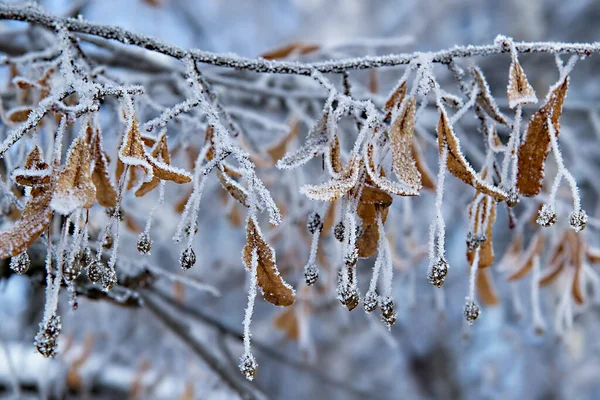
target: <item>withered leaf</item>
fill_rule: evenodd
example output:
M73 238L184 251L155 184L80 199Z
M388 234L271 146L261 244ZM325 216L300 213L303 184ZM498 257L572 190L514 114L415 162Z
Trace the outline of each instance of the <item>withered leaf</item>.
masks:
M497 187L485 182L479 177L465 158L461 151L459 139L455 135L447 117L445 110L440 107L440 117L437 128L439 152L442 154L443 149L446 145L448 149L447 167L451 174L466 183L472 186L480 192L488 195L500 200L505 200L507 196L506 193Z
M585 251L585 245L581 236L571 230L565 232L569 245L570 263L575 269L572 286L572 291L573 299L579 304L584 304L585 298L581 277L583 266Z
M420 187L416 189L403 182L394 182L386 178L381 172L376 169L375 162L375 152L373 144L368 144L366 155L366 160L365 160L367 172L370 179L373 184L382 190L392 194L403 196L418 196Z
M16 256L24 251L38 238L51 222L53 213L50 204L54 192L50 189L34 188L27 202L20 218L11 229L0 233L0 259Z
M568 77L565 77L562 81L553 88L545 104L530 118L525 135L524 140L519 149L518 154L517 188L522 195L527 196L536 196L541 190L543 185L545 161L551 148L550 129L548 125L548 118L550 118L558 138L560 131L559 119L562 113L562 108L566 95L568 87Z
M249 218L247 224L247 233L246 244L243 250L242 258L246 267L250 270L252 269L252 253L255 248L258 256L257 279L258 285L261 289L264 299L277 306L289 306L293 304L295 299L295 293L292 287L283 280L276 266L274 249L267 244L257 223L253 218Z
M151 178L153 174L153 167L148 162L144 146L139 129L139 124L136 118L132 118L131 126L124 135L119 151L118 158L124 165L137 166L141 167L145 172ZM118 164L117 173L117 178L119 179L121 175L123 166L120 169Z
M9 121L15 123L20 123L25 122L28 118L29 115L32 110L31 107L25 106L23 107L17 107L12 109L8 111L6 116L8 120Z
M19 184L25 186L29 186L46 185L50 183L51 177L49 165L44 161L43 156L39 147L36 146L28 153L25 164L22 168L16 169L12 174L13 179Z
M493 237L493 227L496 217L496 202L492 200L489 201L485 198L477 204L476 210L473 210L473 203L469 208L469 214L475 212L477 217L475 224L475 229L476 233L483 233L485 230L486 239L480 246L479 252L480 252L478 268L483 269L491 266L494 264ZM475 250L471 251L467 250L467 259L472 265L475 255ZM486 215L488 215L486 226Z
M299 120L294 120L291 125L289 133L282 138L273 146L267 149L267 152L270 156L273 162L279 161L286 153L288 144L297 136L299 127Z
M517 58L514 57L511 64L509 72L509 81L507 89L507 95L510 109L514 108L518 105L536 103L538 100L534 90L529 83L523 70Z
M492 279L490 269L486 269L484 270L478 270L477 272L476 285L479 297L484 305L489 306L497 305L499 302L499 298Z
M362 233L356 243L360 258L367 258L373 256L377 251L377 246L379 239L379 230L377 221L378 215L381 215L382 221L385 224L389 210L393 200L391 196L385 192L377 188L369 186L364 186L362 191L357 210L357 214L362 221Z
M414 130L416 106L416 97L411 97L405 101L399 116L394 121L390 129L390 141L392 153L392 164L393 170L399 180L418 192L422 186L422 180L414 159L412 154L412 150L414 139Z
M224 170L221 165L217 170L217 175L220 182L224 189L235 199L241 204L245 207L249 207L248 198L248 194L246 190L237 182L230 177Z
M343 166L342 162L341 155L340 143L337 134L334 138L329 141L329 147L327 156L332 169L336 173L341 173Z
M153 147L151 151L151 157L162 160L165 164L170 164L170 158L167 146L166 135L162 133L158 140L154 141ZM158 186L160 182L160 178L155 174L151 180L146 182L142 183L135 193L135 197L141 197L148 193L154 189Z
M109 208L116 206L117 200L117 193L110 180L108 172L108 160L102 146L102 136L96 128L90 142L92 156L94 160L94 168L92 172L92 181L96 188L96 199L101 206Z
M397 107L401 105L406 95L407 89L406 82L403 82L399 85L398 85L385 104L384 109L386 113L386 118L391 118L393 110Z
M319 45L315 44L306 43L298 42L293 42L289 44L272 50L262 54L261 57L265 59L270 60L279 59L287 57L292 54L306 54L315 51L319 49Z
M53 210L65 215L69 214L78 208L90 208L94 204L96 197L96 188L92 181L91 172L91 157L89 147L83 137L78 137L69 150L65 164L58 174L54 192L51 204Z
M489 116L499 123L508 126L509 124L506 118L501 112L497 106L490 92L490 89L481 69L478 67L473 67L471 71L476 83L479 87L479 92L477 96L477 102Z
M514 281L519 280L525 277L531 270L533 266L534 259L536 255L540 256L543 249L544 243L544 239L540 231L535 236L531 241L523 258L520 262L519 267L512 273L507 277L508 281Z
M328 123L329 113L325 111L310 130L304 143L299 149L287 153L276 164L277 168L282 169L293 169L324 153L328 145L329 140L328 135Z
M415 165L421 176L421 183L424 188L429 189L435 191L436 187L435 180L432 173L428 167L424 158L417 140L413 140L412 149L412 155L415 161Z
M300 192L304 194L310 199L320 201L334 201L340 198L357 184L362 166L364 161L354 152L350 157L347 165L341 175L339 179L334 179L319 185L306 185L300 188Z

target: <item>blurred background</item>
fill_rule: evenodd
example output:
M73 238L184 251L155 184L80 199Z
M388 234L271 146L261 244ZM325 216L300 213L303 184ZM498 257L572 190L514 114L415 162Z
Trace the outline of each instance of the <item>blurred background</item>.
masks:
M448 259L453 268L441 295L425 279L427 261L403 258L409 268L398 269L394 285L399 320L389 332L375 316L365 314L360 308L350 313L328 292L313 302L300 302L289 312L274 307L258 296L252 326L253 352L259 363L259 375L249 386L274 399L600 399L600 344L596 339L600 321L596 300L576 315L573 328L558 336L553 328L555 297L543 297L542 309L548 328L542 336L533 332L528 279L509 285L499 271L493 270L501 303L483 309L480 319L467 328L462 313L468 282L464 251L467 223L465 207L473 192L452 177L445 195ZM246 300L246 274L239 258L245 235L217 205L223 201L214 178L202 199L198 235L193 243L199 262L186 275L219 289L220 297L167 280L158 282L152 297L186 326L169 324L144 307L115 305L110 301L79 296L77 311L72 311L67 294L61 300L63 330L57 359L44 360L31 345L43 307L43 288L32 277L10 274L6 265L0 266L0 398L47 399L230 399L238 396L195 351L194 340L209 349L240 380L237 363L243 349L240 338ZM499 33L521 41L595 42L599 36L600 3L595 1L511 0L506 1L388 0L116 0L58 1L50 0L37 2L56 15L81 15L90 21L115 25L184 47L255 57L295 41L318 45L319 50L293 59L308 60L440 50L457 45L491 44ZM598 129L598 55L577 64L563 117L564 157L582 186L583 201L588 214L597 216ZM206 68L225 106L265 114L279 124L289 124L290 113L259 93L240 95L229 88L232 79L257 83L257 75L228 73ZM167 189L166 204L155 222L152 263L180 277L179 248L171 239L178 215L172 208L185 190ZM275 245L282 274L302 293L302 271L310 244L298 238L310 206L302 205L282 242ZM523 55L521 62L541 100L558 77L554 58L549 55ZM494 96L505 100L509 57L501 55L473 60L485 73ZM418 236L426 242L428 224L433 216L433 193L428 193L411 206ZM505 208L499 211L494 244L499 261L510 240ZM402 74L402 67L379 70L376 96L386 96ZM136 259L137 232L123 233L121 257ZM266 132L242 119L259 144L273 141L282 131ZM310 176L278 172L265 181L270 188L288 178L312 183ZM435 70L444 90L461 95L447 69ZM131 213L141 224L156 200L156 192ZM468 140L477 136L475 118L469 117L458 131ZM433 108L424 114L422 125L433 136L437 111ZM369 86L369 74L363 71L349 75L357 88ZM369 281L372 259L359 264L361 287ZM399 214L387 223L400 241L403 221ZM477 166L477 149L483 149L483 143L473 141L470 159ZM593 245L598 245L597 229L590 228L585 237ZM0 30L25 29L23 23L1 23ZM171 64L158 54L143 53L164 67ZM135 82L139 77L129 71L115 72ZM427 155L430 168L436 170L436 152ZM313 110L306 113L315 120L319 99ZM171 330L189 333L188 341ZM145 72L146 83L152 81L152 72ZM97 209L98 224L106 222ZM399 207L403 199L395 199L394 207ZM22 389L15 396L15 383ZM298 255L289 249L299 246ZM307 84L306 90L320 90Z

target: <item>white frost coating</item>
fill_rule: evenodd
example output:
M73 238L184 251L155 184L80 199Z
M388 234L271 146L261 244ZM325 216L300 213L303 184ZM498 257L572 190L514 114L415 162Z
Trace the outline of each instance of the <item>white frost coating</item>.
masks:
M558 183L554 182L551 195L552 202L556 195L556 191L560 182L558 179L563 176L567 181L569 183L573 199L573 206L575 214L581 210L581 202L576 181L572 174L568 171L564 164L558 145L555 129L550 118L549 117L547 122L549 129L549 133L552 149L557 163L558 169L557 179Z
M569 264L566 269L559 290L561 293L560 299L555 312L554 326L557 334L560 338L567 331L571 329L573 324L573 310L572 312L573 303L571 299L572 293L573 282L575 278L575 269Z
M164 201L165 189L165 181L161 180L160 184L159 185L159 197L158 201L152 209L151 209L143 232L147 235L149 235L152 223L153 222L156 210L160 208L162 205Z
M252 251L250 278L248 293L248 300L243 323L244 335L243 339L244 347L244 354L251 354L251 336L250 327L257 290L256 291L257 283L258 253L258 251L255 247Z
M469 98L469 101L462 106L451 118L449 122L451 124L449 125L454 125L466 112L474 106L477 99L477 97L479 93L479 87L475 85L473 89Z
M475 301L475 286L476 278L479 267L480 255L480 251L481 247L478 247L475 251L475 253L472 264L470 269L469 284L469 290L468 294L467 301Z
M380 226L380 224L382 228L381 219L381 214L378 214L377 219L378 226L379 232L379 238L377 248L378 253L373 267L372 277L369 286L368 292L375 293L379 277L380 270L385 267L385 259L384 238Z
M445 223L443 216L442 208L444 184L448 151L447 145L446 147L445 145L440 156L439 165L438 176L436 188L436 210L435 223L437 227L437 256L442 258L445 253Z
M505 149L502 167L501 183L505 189L513 188L516 182L518 155L518 149L520 141L520 126L522 118L522 109L521 105L517 105L513 125L508 143ZM507 183L509 168L512 168L512 172L510 182Z
M378 223L379 237L380 243L378 243L378 251L381 243L381 248L383 257L381 261L384 264L381 266L382 278L383 297L391 297L392 293L393 273L393 265L391 257L391 252L387 238L385 234L383 223L381 217L379 213L377 223Z

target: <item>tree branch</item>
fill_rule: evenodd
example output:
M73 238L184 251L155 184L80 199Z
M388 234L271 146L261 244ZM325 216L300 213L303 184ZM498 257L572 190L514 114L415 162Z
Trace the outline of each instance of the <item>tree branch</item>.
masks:
M79 19L61 17L49 14L34 5L17 6L2 4L0 8L0 19L15 20L38 24L52 30L62 26L72 32L82 33L117 41L127 45L132 45L179 59L190 57L196 61L217 66L227 67L264 73L311 75L315 72L328 73L340 73L344 71L403 65L408 64L424 53L393 54L382 56L369 56L311 63L280 61L272 61L260 58L250 58L198 50L187 50L151 37L139 34L114 26L93 23ZM519 53L562 53L586 55L600 52L600 42L587 44L577 43L528 42L519 42L514 44ZM433 63L448 63L454 59L505 53L510 51L510 47L497 43L492 45L474 46L459 46L449 49L426 54Z

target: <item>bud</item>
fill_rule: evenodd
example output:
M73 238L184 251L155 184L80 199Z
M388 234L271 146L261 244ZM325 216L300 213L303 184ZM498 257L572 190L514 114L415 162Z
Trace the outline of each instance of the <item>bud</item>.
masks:
M429 282L436 287L442 287L448 272L448 263L444 258L440 258L431 268L428 278Z
M319 273L319 272L314 263L310 263L305 266L304 271L305 280L307 285L310 286L314 284L318 281Z
M258 367L258 363L256 361L254 357L251 353L246 353L240 358L240 362L239 367L241 372L247 380L251 381L255 378L257 371Z
M395 305L394 301L391 297L387 297L382 300L380 308L381 308L381 316L382 320L388 328L392 326L397 320L397 315L395 309Z
M34 339L34 345L40 354L47 358L54 358L56 355L57 340L62 328L61 317L53 314L46 323L40 323L39 328L40 328Z
M479 317L480 313L480 307L473 301L468 299L466 305L465 303L464 311L464 315L468 323L471 324Z
M23 252L18 255L11 258L10 263L10 267L15 273L19 274L23 274L27 272L30 266L30 260L27 252Z
M147 254L150 252L152 243L148 234L146 233L141 233L139 236L137 243L137 248L140 254Z
M540 226L547 227L554 225L557 221L557 216L553 207L545 203L539 211L538 210L538 215L536 221Z
M181 254L180 259L180 263L181 267L183 270L187 270L191 268L196 262L196 257L195 253L191 247L187 247Z
M103 273L103 267L100 261L96 259L93 259L91 263L89 265L87 269L87 275L89 280L93 283L97 283L102 279Z
M370 292L367 292L364 299L363 300L363 305L365 312L370 313L372 312L378 307L379 303L379 298L376 292L372 291L368 291Z
M575 232L579 232L585 229L588 220L588 216L584 210L580 210L576 212L575 211L570 214L569 221L571 227Z

